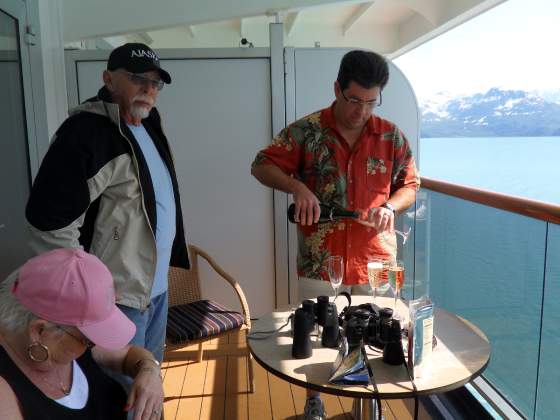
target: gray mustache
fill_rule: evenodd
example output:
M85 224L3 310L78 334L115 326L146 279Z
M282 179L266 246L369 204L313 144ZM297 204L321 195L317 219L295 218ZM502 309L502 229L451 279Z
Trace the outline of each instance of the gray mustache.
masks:
M153 106L153 100L149 97L146 95L138 95L133 98L132 102L140 101L148 103L151 106Z

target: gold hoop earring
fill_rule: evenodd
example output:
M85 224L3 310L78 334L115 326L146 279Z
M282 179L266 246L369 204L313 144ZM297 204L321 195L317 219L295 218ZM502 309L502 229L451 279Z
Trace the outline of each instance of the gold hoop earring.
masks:
M47 346L39 342L34 342L29 345L27 349L28 356L31 360L35 362L40 363L44 362L48 360L50 356L49 349ZM35 348L40 348L43 353L44 357L42 358L36 356L33 352Z

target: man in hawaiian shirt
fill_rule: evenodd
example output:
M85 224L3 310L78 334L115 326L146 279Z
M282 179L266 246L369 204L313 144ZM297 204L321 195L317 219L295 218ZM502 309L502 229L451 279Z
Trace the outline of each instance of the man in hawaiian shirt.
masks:
M367 261L374 258L394 260L396 256L396 238L393 230L395 216L409 208L414 202L420 183L414 160L407 139L396 125L373 114L373 109L382 103L381 93L389 78L388 65L384 58L376 53L356 50L347 53L342 59L337 79L334 83L335 101L331 106L300 119L281 131L267 148L258 153L252 165L252 174L264 185L292 194L296 206L295 214L298 224L298 287L300 299L314 298L320 295L333 294L326 272L326 259L332 255L343 255L345 268L343 287L355 293L368 292ZM359 210L363 216L361 221L346 219L318 224L320 212L319 203L350 210ZM309 391L304 414L306 419L321 420L325 417L323 404L316 392Z

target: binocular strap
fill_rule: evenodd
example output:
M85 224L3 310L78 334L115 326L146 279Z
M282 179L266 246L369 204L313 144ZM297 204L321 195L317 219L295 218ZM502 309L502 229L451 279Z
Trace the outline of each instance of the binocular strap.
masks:
M286 322L275 330L261 331L255 331L248 334L247 335L247 339L260 340L267 339L278 332L289 324L291 319L294 317L294 313L290 314Z
M381 400L379 396L379 391L376 383L374 377L373 372L369 363L368 357L366 352L365 347L362 342L361 349L361 350L368 373L369 378L372 385L377 396L376 397L376 403L378 411L378 418L382 420L382 413Z
M417 388L415 384L413 376L410 371L406 359L403 363L409 377L410 382L411 382L414 394L414 415L413 419L416 420L418 419L418 399ZM402 346L402 341L401 344L401 349L404 356L404 350Z
M364 345L362 343L361 350L368 371L368 375L371 383L377 395L376 400L378 408L378 418L382 420L382 413L381 400L380 400L378 388L375 381L372 369L371 368ZM414 415L413 419L416 420L418 419L418 401L417 388L406 361L402 362L406 370L413 389L414 395ZM401 350L402 348L402 342L401 344Z

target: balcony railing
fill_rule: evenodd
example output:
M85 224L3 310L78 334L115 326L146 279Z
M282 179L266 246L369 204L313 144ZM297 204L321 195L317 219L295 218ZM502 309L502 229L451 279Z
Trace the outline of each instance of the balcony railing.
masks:
M401 217L401 224L415 224L413 241L403 249L409 275L407 297L428 294L438 306L448 309L473 322L483 330L491 341L492 353L490 364L484 374L486 380L525 417L537 419L555 419L560 408L557 388L560 383L560 357L557 350L560 346L560 240L560 206L528 200L423 178L415 209Z

